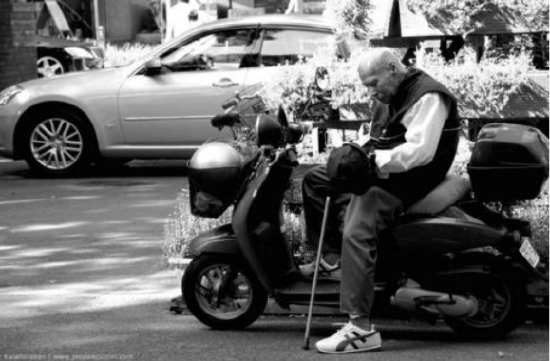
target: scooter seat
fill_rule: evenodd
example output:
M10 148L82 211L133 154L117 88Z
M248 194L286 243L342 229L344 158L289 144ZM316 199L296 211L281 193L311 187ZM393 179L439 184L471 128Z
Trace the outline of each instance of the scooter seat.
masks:
M456 175L449 174L440 184L425 197L409 207L405 213L408 215L435 215L442 212L466 196L468 192L472 189L470 181L462 178Z

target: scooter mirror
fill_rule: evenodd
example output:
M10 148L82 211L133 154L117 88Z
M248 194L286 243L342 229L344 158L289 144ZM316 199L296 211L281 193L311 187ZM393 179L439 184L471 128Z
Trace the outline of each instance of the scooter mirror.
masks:
M257 144L259 147L267 145L270 145L274 147L278 147L282 145L284 141L283 129L281 125L278 121L271 117L266 115L258 115L256 119L256 130Z
M324 67L319 67L316 69L315 78L314 80L316 85L320 90L325 91L329 89L330 87L330 78L328 72L328 70Z
M287 127L288 125L288 121L285 110L284 109L282 105L279 105L277 116L277 119L279 123L282 127Z

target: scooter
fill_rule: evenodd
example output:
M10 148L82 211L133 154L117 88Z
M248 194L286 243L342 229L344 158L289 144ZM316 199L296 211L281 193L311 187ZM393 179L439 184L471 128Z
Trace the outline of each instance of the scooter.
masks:
M540 276L540 258L530 242L531 232L529 222L521 219L509 219L486 205L488 201L536 198L548 176L548 140L536 129L518 125L490 124L482 130L475 145L469 169L473 191L463 192L458 199L439 199L435 190L424 200L435 202L442 211L435 214L404 213L390 231L383 235L376 271L376 303L392 310L403 310L424 318L442 319L459 335L470 338L502 337L524 324L527 308L526 285L531 278ZM191 208L198 199L220 198L226 209L228 204L233 205L232 222L200 234L188 243L187 254L192 260L186 269L182 281L182 293L189 311L203 323L213 329L244 329L255 321L264 311L269 296L282 308L310 304L313 279L301 275L289 246L282 233L282 203L294 169L298 164L296 146L308 130L300 123L290 123L281 108L276 117L264 114L257 116L255 128L258 146L256 155L235 173L236 181L218 187L218 198L214 189L207 189L205 179L215 178L221 174L219 160L224 158L216 144L206 144L203 153L200 148L190 162ZM315 305L339 308L340 280L320 277L316 284ZM240 117L228 111L214 120L215 126L234 125ZM205 190L202 198L201 187Z

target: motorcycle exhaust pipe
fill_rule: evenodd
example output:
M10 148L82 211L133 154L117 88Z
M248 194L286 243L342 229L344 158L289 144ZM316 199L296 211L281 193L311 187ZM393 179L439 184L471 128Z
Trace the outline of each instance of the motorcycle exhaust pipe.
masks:
M413 312L421 310L434 314L458 318L471 316L477 313L479 307L477 299L472 296L465 296L426 290L416 287L409 287L405 286L397 290L395 294L391 299L391 304L400 308Z

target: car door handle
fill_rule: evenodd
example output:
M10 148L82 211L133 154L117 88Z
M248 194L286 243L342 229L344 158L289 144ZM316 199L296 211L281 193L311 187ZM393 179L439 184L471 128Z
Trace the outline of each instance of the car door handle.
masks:
M240 84L236 83L229 78L222 78L217 82L213 83L213 86L220 87L225 88L223 87L228 87L237 86Z

